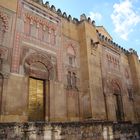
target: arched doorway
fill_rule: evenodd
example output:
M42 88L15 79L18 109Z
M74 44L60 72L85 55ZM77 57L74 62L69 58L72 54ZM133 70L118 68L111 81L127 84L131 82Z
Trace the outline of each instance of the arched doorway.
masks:
M26 58L25 63L25 70L29 77L29 82L28 87L29 85L28 91L29 95L28 102L28 120L31 121L44 121L47 115L47 118L49 118L49 87L49 81L52 77L53 67L49 59L46 57L40 54L37 54L35 53Z
M31 77L30 77L29 80L29 102L28 109L29 121L43 121L45 116L45 91L44 87L45 89L45 81L41 79L42 80L38 79L35 78Z
M115 98L114 102L115 106L116 120L119 121L123 121L124 119L123 105L121 93L121 89L119 85L116 81L113 81L112 86L113 84L113 88L114 100Z

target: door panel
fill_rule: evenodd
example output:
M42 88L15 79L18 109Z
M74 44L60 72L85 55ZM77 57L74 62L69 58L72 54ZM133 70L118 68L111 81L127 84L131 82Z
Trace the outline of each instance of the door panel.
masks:
M31 78L29 78L29 104L28 109L29 121L40 121L44 120L44 82L43 80L39 80Z

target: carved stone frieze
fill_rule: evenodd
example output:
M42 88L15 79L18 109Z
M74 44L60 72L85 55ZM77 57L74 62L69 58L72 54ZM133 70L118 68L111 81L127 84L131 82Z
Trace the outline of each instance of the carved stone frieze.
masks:
M56 30L57 26L53 23L51 23L46 20L40 18L34 15L32 15L29 13L25 13L25 23L28 18L30 20L30 24L36 23L36 26L39 27L39 25L42 25L44 30L45 30L45 26L52 30Z
M3 23L2 28L5 33L8 29L8 16L4 13L0 11L0 18L2 19Z
M0 45L0 58L5 59L7 59L8 55L8 48L4 47L1 47Z

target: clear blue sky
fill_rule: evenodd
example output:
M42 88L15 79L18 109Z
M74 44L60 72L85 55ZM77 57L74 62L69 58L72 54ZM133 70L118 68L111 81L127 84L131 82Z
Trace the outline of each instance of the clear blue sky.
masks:
M102 24L113 38L114 42L127 49L131 48L135 49L138 53L139 57L140 55L140 0L106 0L108 1L102 0L75 0L48 0L50 4L51 5L55 5L56 9L60 8L62 12L66 12L68 16L69 14L73 17L75 17L79 19L81 14L85 13L88 17L91 17L91 19L95 20L97 26ZM44 0L45 3L46 0Z

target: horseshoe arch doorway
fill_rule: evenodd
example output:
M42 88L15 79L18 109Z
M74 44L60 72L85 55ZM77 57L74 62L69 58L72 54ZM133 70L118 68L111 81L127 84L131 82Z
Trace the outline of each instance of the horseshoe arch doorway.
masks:
M45 118L49 118L49 81L51 77L53 71L53 67L49 59L40 54L31 54L25 61L25 69L26 75L27 73L29 77L28 84L28 120L31 121L45 121Z

